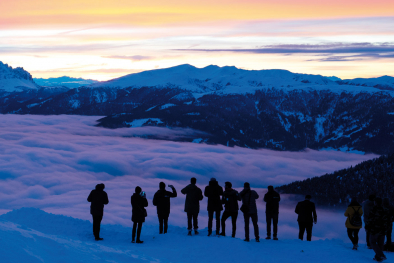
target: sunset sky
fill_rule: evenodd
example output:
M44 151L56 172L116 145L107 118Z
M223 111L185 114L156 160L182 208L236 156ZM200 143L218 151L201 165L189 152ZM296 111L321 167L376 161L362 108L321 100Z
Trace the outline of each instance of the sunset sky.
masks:
M15 67L20 66L32 73L33 77L46 77L70 76L105 80L140 71L186 64L202 67L212 64L222 66L229 65L247 69L285 69L295 72L349 78L388 75L394 76L394 1L390 0L239 0L147 0L143 1L123 0L104 1L100 0L44 0L0 0L0 61Z

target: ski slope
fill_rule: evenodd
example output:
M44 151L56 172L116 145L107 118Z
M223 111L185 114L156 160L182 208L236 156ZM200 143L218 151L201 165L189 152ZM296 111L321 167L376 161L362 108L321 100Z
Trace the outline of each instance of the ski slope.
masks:
M338 240L324 240L308 242L292 239L286 239L277 241L269 240L263 240L259 243L252 241L248 243L239 238L223 237L206 237L207 229L201 230L198 236L187 236L184 228L169 226L169 233L165 235L158 235L158 226L143 225L141 238L146 242L142 244L131 244L131 228L118 225L102 225L101 236L105 239L101 242L94 241L91 231L92 226L89 221L58 215L50 214L38 209L30 208L22 208L0 216L0 240L1 262L27 262L31 263L40 262L180 262L184 263L193 262L238 262L297 262L310 263L355 262L372 262L374 252L361 245L358 251L351 251L351 244ZM387 253L388 262L394 261L394 255ZM238 228L242 225L239 219Z

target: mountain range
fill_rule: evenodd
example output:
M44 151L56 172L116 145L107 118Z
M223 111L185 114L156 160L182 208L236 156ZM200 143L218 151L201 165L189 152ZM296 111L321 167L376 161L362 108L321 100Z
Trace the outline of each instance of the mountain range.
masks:
M194 142L256 148L265 148L297 151L305 148L320 149L335 149L345 151L370 152L380 154L392 153L394 149L394 77L386 76L376 78L332 81L332 77L294 73L284 70L244 70L233 67L210 66L203 68L197 68L190 65L184 65L132 74L105 82L99 82L76 88L70 88L63 85L51 87L43 87L36 84L29 73L20 68L14 69L0 63L0 87L4 87L0 93L0 112L19 114L71 114L108 116L98 121L98 126L111 128L147 126L157 126L173 128L191 128L205 132L206 136L190 139ZM23 87L20 83L27 83Z

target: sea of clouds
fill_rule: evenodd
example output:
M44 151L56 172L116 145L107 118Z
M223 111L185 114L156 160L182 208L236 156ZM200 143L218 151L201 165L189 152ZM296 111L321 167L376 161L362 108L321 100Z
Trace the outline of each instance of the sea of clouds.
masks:
M281 152L268 150L254 150L245 148L218 146L160 140L143 139L135 136L152 135L170 139L198 136L198 132L191 130L175 130L153 127L127 128L111 130L94 126L99 116L66 116L0 115L0 214L22 207L35 207L50 212L90 220L89 205L86 198L97 183L104 183L109 197L109 203L105 208L104 224L119 224L130 226L131 209L130 198L136 186L141 186L146 193L149 201L147 224L157 224L156 212L151 200L158 187L160 180L174 185L178 192L178 198L173 199L169 225L186 226L186 216L183 211L184 197L179 191L188 184L191 177L197 177L197 185L203 189L214 176L223 187L225 181L231 181L237 190L241 190L244 182L248 181L260 195L258 202L260 234L265 237L265 221L263 197L269 184L276 186L320 175L342 169L377 156L328 151ZM314 238L337 238L346 239L345 219L342 211L318 209L318 223L314 228ZM296 204L302 197L282 195L280 215L279 238L296 238L298 229L294 209ZM207 228L206 197L201 203L200 228ZM243 237L243 219L240 212L237 236Z

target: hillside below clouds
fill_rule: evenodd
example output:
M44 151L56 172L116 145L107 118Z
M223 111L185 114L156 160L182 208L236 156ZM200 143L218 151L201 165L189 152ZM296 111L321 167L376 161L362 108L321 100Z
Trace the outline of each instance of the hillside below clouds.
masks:
M0 112L19 114L71 114L108 116L99 120L98 125L107 128L154 126L174 128L190 128L205 132L205 136L189 139L199 143L218 144L254 148L263 148L298 151L306 148L319 149L335 149L346 151L370 152L380 154L394 153L394 78L389 76L373 79L362 79L334 81L324 76L293 73L285 70L244 70L233 67L210 66L203 68L197 68L190 65L181 65L176 67L147 71L129 75L116 79L73 89L63 88L39 88L22 91L4 92L0 97Z

